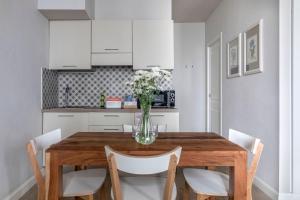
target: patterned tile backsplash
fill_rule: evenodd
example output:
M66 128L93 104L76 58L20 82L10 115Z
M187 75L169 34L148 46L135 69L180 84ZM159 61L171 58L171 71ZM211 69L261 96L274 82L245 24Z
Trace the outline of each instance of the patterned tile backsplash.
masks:
M44 68L42 70L42 105L44 109L47 108L59 107L58 106L58 72Z
M44 108L55 107L61 107L65 106L65 90L68 85L70 89L68 103L69 106L90 106L95 107L99 106L99 101L100 93L104 91L107 96L119 96L124 97L124 96L132 94L130 87L126 84L132 79L134 72L131 66L103 66L95 68L92 72L57 71L53 71L45 69L43 71L43 102ZM163 82L161 88L165 90L173 89L172 81L168 82ZM55 87L57 85L58 90L55 89L51 90L47 88Z

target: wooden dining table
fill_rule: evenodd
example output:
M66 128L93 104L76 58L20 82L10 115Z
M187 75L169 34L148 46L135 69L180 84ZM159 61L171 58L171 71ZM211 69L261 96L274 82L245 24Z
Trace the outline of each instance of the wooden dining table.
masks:
M123 153L131 155L144 156L157 155L171 150L178 146L182 146L182 151L178 167L200 167L205 166L209 167L220 166L225 166L229 167L229 191L230 199L239 200L247 200L247 151L241 147L235 144L215 133L203 132L187 132L165 133L160 133L155 142L149 145L143 145L139 144L132 138L132 134L116 133L78 132L71 136L52 146L46 150L46 178L47 200L57 200L62 198L62 168L64 165L81 166L98 166L107 167L107 163L104 146L108 145L112 148Z

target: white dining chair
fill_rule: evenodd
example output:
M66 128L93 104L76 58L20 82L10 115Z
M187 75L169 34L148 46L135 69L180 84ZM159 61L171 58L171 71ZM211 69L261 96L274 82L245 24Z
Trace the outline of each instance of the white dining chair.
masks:
M175 179L176 167L179 161L181 153L181 147L178 147L167 153L156 156L131 156L116 152L108 146L105 146L105 150L108 161L112 185L112 199L117 200L175 200L177 195L177 191L175 183ZM145 176L148 175L153 175L167 171L167 178L152 176ZM118 170L128 173L134 176L119 177Z
M123 132L126 133L132 133L133 131L133 125L123 124Z
M183 172L185 180L184 200L189 200L189 190L192 189L197 195L197 200L205 200L211 197L227 197L229 194L229 176L226 174L221 172L210 170L201 169L185 168ZM229 140L234 143L239 145L244 148L248 151L248 163L247 167L248 171L247 176L247 192L249 196L248 199L252 199L252 185L253 181L263 149L263 145L259 139L248 135L244 133L231 129L229 129Z
M88 170L73 171L63 174L63 197L76 197L87 196L89 200L93 200L93 195L100 189L104 182L106 175L106 169L86 169ZM37 137L31 140L27 145L27 150L33 170L34 174L38 187L38 200L45 200L46 194L46 190L45 177L43 170L38 161L37 156L38 154L53 144L57 143L61 141L61 129L57 129Z

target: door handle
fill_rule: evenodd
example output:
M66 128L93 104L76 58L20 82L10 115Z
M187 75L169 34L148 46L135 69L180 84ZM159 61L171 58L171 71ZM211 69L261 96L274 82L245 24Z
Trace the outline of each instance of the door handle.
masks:
M58 117L74 117L74 115L58 115Z
M120 49L114 48L107 48L103 50L107 51L118 51Z
M104 115L104 117L119 117L119 115Z
M61 66L64 68L77 68L78 66L73 65L75 66L73 66L69 65L71 66Z

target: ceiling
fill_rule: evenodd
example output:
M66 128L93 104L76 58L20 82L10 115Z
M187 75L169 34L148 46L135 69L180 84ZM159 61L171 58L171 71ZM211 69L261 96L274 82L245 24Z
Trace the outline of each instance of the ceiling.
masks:
M178 23L191 22L205 22L211 13L212 13L222 0L173 0L172 5L173 20Z

